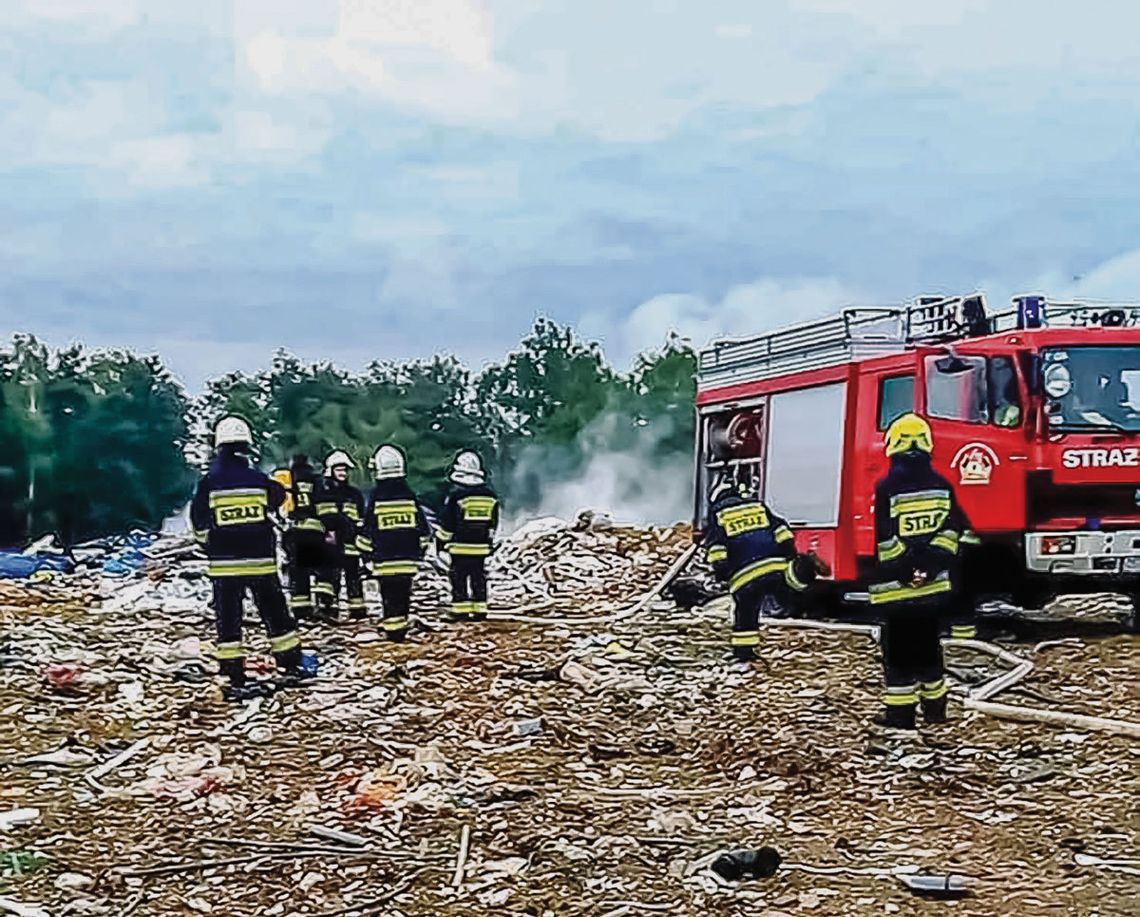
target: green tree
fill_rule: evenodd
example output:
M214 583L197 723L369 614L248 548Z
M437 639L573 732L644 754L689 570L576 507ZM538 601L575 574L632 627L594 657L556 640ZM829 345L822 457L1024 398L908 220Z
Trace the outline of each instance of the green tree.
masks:
M0 487L11 510L1 519L3 541L15 545L44 532L59 532L68 543L134 527L155 528L187 499L190 479L184 453L188 441L186 395L156 360L116 351L90 353L77 346L52 354L34 339L21 337L14 340L11 351L0 355L0 431L4 447L0 457Z

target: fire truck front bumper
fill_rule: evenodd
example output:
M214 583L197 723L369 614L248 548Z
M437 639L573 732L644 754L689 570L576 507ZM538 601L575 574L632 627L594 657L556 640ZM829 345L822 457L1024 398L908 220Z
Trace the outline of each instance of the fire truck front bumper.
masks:
M1093 576L1140 575L1140 529L1110 532L1092 531L1044 532L1032 533L1025 536L1026 567L1030 572L1057 575Z

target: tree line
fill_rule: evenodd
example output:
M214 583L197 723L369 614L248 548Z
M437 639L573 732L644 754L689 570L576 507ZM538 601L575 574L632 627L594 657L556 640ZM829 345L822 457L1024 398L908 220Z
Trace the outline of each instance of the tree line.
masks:
M252 424L259 464L266 469L286 465L294 454L305 453L317 464L334 448L346 449L356 462L355 482L367 484L371 454L379 444L392 441L408 451L410 484L429 504L439 505L450 461L459 450L473 447L483 456L496 486L516 512L540 505L544 489L577 475L598 452L628 453L664 463L692 453L695 354L686 343L672 337L659 351L640 355L630 372L618 372L605 361L601 348L549 319L539 319L517 348L502 361L474 372L450 355L409 362L378 361L356 374L327 363L305 364L289 353L279 352L268 370L255 373L234 372L209 382L203 395L191 397L154 356L139 356L123 350L91 351L77 346L54 352L32 337L18 335L0 354L0 546L18 546L41 534L57 533L67 544L135 528L153 529L184 506L206 456L213 423L225 413L239 413Z

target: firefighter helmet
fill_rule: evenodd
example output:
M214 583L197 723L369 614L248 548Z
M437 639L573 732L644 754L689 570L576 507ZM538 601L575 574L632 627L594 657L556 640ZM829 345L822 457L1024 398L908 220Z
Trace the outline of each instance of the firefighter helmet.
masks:
M228 444L234 445L241 444L251 444L253 439L250 425L243 419L236 416L227 416L220 420L215 429L214 439L216 448Z
M389 444L385 444L380 447L373 456L372 463L376 479L381 480L385 479L402 478L406 476L406 461L404 453L399 447Z
M450 478L454 483L470 485L484 483L485 477L482 462L478 455L472 451L463 451L457 455L452 467Z
M349 469L356 468L355 464L349 455L345 452L341 450L336 450L329 455L326 459L324 468L326 476L331 476L335 468L342 467Z
M907 413L896 419L890 426L886 435L886 455L891 456L910 451L919 451L929 454L933 451L933 439L931 429L926 420L914 413Z

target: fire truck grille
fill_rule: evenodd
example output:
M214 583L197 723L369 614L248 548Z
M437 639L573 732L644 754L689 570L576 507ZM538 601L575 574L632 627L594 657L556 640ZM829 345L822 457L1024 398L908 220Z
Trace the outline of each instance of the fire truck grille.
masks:
M1132 484L1058 485L1050 484L1047 479L1031 482L1028 504L1029 520L1032 525L1040 525L1056 519L1070 519L1119 520L1124 524L1133 524L1140 520L1140 487Z

